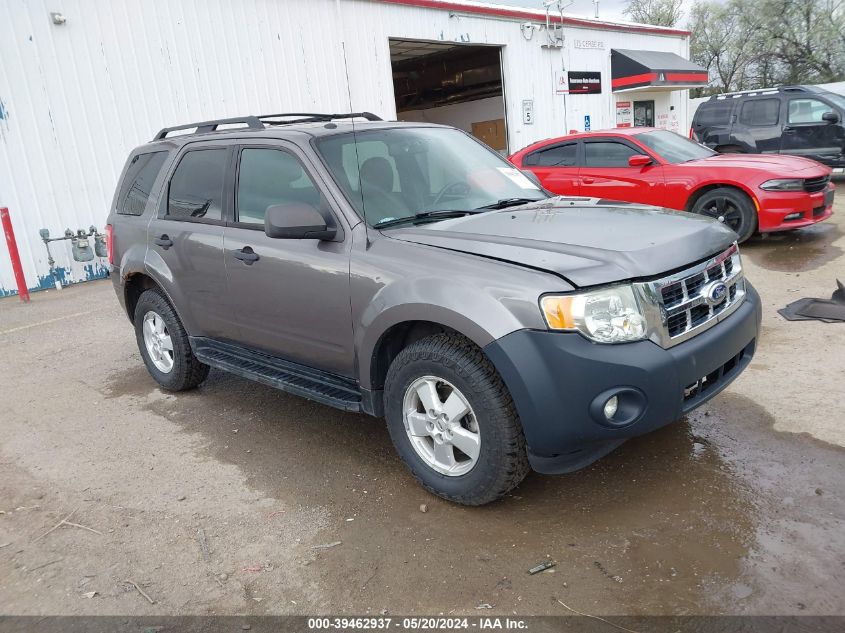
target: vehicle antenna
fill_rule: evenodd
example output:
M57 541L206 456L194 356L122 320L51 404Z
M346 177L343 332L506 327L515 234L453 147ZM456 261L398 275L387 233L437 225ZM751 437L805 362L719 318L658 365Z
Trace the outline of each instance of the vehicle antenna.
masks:
M361 167L360 158L358 153L357 134L355 124L355 117L351 117L351 122L355 153L358 178L358 192L361 197L361 208L364 215L364 225L366 244L368 248L370 244L368 229L365 198L363 194L363 189L361 175ZM346 81L347 93L349 105L349 113L355 112L352 105L351 88L350 83L345 40L341 40ZM340 0L337 0L336 6L339 14L340 12Z

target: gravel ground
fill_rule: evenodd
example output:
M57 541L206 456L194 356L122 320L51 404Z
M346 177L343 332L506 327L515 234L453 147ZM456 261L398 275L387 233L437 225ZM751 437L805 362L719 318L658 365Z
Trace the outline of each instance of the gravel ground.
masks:
M11 297L0 301L0 364L3 410L0 420L0 611L7 614L177 614L436 613L489 614L566 614L558 599L583 612L606 614L845 614L845 397L845 324L784 321L775 310L804 296L829 297L838 275L845 282L845 196L839 196L836 215L828 222L794 233L753 239L742 249L748 275L764 299L763 333L753 364L728 390L688 417L653 434L633 440L593 466L569 476L549 477L532 474L509 498L484 508L460 508L428 495L415 484L395 456L383 423L367 416L346 414L217 371L195 392L173 395L160 391L142 366L130 325L120 311L108 280L35 295L28 306ZM526 570L549 557L557 563L552 570L530 577Z

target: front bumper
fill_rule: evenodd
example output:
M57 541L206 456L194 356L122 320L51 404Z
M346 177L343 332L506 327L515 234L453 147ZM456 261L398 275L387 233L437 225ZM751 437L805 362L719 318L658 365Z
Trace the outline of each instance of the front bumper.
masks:
M761 196L759 201L758 222L758 228L761 233L795 229L811 225L825 220L833 214L834 185L830 183L825 190L811 194L804 192L766 192L766 196Z
M496 367L510 391L521 419L532 466L538 472L553 474L573 471L588 465L631 437L642 435L674 421L720 392L742 372L754 354L761 317L760 299L752 286L746 282L747 297L736 312L719 324L687 341L667 350L650 341L613 345L594 344L578 334L527 330L516 331L487 345L484 350ZM624 426L614 426L599 418L601 399L621 388L634 396L636 414Z

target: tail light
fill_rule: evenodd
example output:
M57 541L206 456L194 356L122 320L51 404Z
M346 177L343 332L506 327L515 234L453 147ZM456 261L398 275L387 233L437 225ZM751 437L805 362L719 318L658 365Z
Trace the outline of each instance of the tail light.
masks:
M693 140L695 139L694 132L692 127L690 127L689 134L689 138Z
M107 224L105 228L106 233L106 237L107 255L109 264L114 264L114 245L113 228L111 224Z

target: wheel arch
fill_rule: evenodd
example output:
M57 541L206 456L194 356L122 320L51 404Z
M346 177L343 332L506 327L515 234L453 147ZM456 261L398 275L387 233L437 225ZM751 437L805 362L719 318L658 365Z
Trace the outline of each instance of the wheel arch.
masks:
M717 182L709 182L700 185L689 194L684 210L688 212L691 212L698 200L704 195L710 191L721 188L729 188L734 189L744 194L750 199L755 210L755 212L759 212L760 207L759 202L754 194L748 186L738 182L728 182L721 181Z

